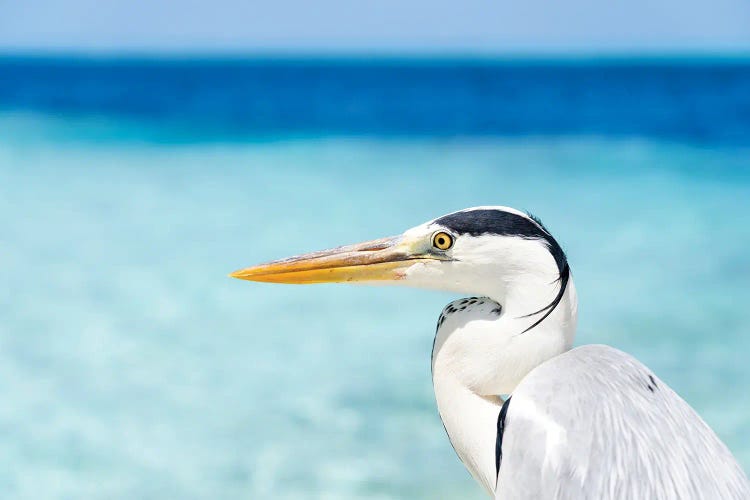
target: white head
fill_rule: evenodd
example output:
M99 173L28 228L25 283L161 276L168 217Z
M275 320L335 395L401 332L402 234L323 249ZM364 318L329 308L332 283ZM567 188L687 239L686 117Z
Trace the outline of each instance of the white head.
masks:
M569 268L564 253L557 242L538 220L512 208L496 206L471 208L446 215L407 230L401 235L289 258L237 271L232 276L253 281L302 284L336 282L389 283L489 297L486 310L500 313L488 313L476 305L446 319L438 329L433 356L433 365L440 357L461 364L459 372L478 393L494 394L510 392L524 374L541 362L571 347L575 331L577 302ZM498 367L505 367L508 377L498 378Z
M444 309L438 322L432 360L434 372L450 374L475 393L486 396L510 393L527 373L544 361L569 349L572 345L576 329L577 301L569 267L564 253L557 242L540 222L529 215L507 207L477 207L449 214L407 231L405 235L418 239L428 237L446 239L453 244L444 251L449 260L436 265L425 263L413 265L405 273L405 281L416 286L454 291L479 296L453 302Z

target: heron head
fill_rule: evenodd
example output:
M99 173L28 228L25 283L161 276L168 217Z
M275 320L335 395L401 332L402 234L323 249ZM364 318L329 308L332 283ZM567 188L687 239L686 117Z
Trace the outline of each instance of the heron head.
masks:
M509 293L521 294L529 287L518 286L535 280L550 284L559 282L560 286L550 288L548 303L558 301L568 282L569 270L565 255L558 243L536 218L508 207L477 207L452 213L416 226L399 235L287 258L236 271L230 276L241 279L262 282L304 284L341 282L347 283L396 284L464 293L485 295L504 302ZM535 290L533 300L539 302L539 290Z

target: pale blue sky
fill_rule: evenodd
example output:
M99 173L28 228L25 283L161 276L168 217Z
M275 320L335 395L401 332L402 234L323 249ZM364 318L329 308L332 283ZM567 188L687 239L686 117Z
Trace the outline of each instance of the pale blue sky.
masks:
M69 49L92 51L216 51L265 52L279 50L316 52L335 51L498 53L535 52L750 52L750 0L372 0L368 2L336 0L201 0L0 0L0 50Z

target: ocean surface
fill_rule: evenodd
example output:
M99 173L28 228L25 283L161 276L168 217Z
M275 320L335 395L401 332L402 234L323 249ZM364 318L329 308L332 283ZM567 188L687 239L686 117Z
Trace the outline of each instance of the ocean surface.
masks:
M420 290L337 286L298 287L251 284L226 277L233 270L273 258L393 234L450 211L474 205L502 204L532 211L544 221L568 253L580 299L578 343L607 343L636 355L695 407L750 471L750 137L750 60L539 61L338 59L228 60L2 58L0 62L0 487L4 499L101 499L293 499L484 498L451 449L436 411L430 376L430 352L436 320L450 294Z

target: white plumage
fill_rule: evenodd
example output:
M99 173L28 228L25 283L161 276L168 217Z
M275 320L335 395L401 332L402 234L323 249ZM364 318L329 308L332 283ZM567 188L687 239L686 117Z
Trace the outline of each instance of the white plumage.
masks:
M577 323L577 295L564 251L538 219L508 207L479 207L449 214L406 231L403 235L285 259L237 271L233 276L248 280L280 283L385 282L479 296L451 302L439 317L432 356L433 383L440 416L456 453L487 493L499 499L599 499L750 499L750 483L731 453L692 408L645 366L627 354L606 346L572 347Z

